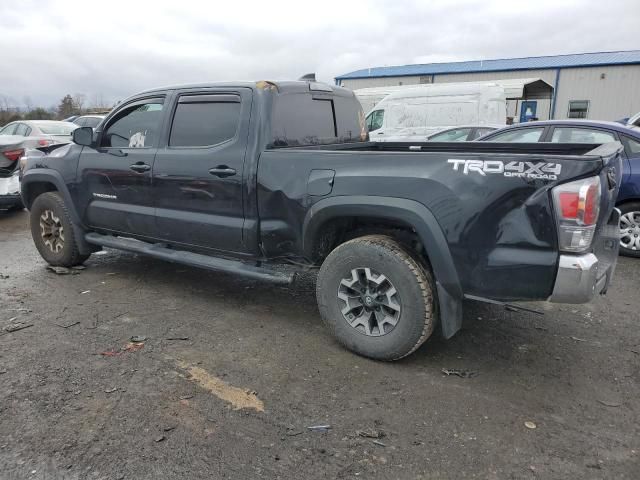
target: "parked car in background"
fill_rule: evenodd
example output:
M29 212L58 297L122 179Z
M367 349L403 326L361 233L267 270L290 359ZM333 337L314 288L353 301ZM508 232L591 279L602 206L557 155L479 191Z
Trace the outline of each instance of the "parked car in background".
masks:
M0 135L15 135L37 139L37 146L47 146L56 143L66 143L71 142L71 133L79 126L71 122L47 120L20 120L8 124L0 130Z
M626 255L640 258L640 128L629 128L616 122L611 122L584 120L551 120L549 121L532 122L507 127L481 137L478 141L507 142L540 142L563 143L583 143L596 144L614 141L619 141L624 147L623 175L616 205L621 210L620 235L620 252Z
M73 115L64 119L63 120L63 121L68 122L74 122L72 121L79 117L79 115Z
M0 210L21 209L23 206L20 194L20 190L18 162L25 152L25 144L27 140L25 137L13 135L0 135Z
M79 126L87 126L95 129L105 117L105 115L84 115L78 117L74 119L72 123L73 123Z
M626 120L626 126L630 128L639 128L640 130L640 112L638 112L638 113Z
M425 142L428 136L448 128L469 125L485 126L506 125L506 100L504 88L496 84L455 83L457 84L426 85L403 89L392 93L382 99L365 118L370 134L371 141L384 142Z
M433 134L427 137L427 141L444 142L456 142L471 141L476 139L502 127L503 126L460 126L446 129Z

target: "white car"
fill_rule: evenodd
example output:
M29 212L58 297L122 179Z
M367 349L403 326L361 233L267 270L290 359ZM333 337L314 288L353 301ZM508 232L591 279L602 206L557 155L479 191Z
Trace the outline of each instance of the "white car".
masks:
M37 140L37 146L42 147L57 143L70 143L72 132L79 126L71 122L47 120L20 120L9 123L0 130L0 136L9 136L7 135L27 137L31 140Z

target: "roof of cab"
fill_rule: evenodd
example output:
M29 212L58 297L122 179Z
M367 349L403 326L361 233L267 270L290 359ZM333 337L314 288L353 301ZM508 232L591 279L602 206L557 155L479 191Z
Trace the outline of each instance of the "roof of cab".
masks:
M239 87L255 89L265 89L271 86L275 87L279 93L305 93L310 91L316 91L313 87L309 88L314 84L322 85L322 90L317 90L318 93L330 91L334 94L341 96L353 96L352 91L346 88L321 82L295 81L275 81L263 80L261 81L214 82L174 85L154 88L140 92L135 96L143 94L156 93L180 89L203 89L229 87Z

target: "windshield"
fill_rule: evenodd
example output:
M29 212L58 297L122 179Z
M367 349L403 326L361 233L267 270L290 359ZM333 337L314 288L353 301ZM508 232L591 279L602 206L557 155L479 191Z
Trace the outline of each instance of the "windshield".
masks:
M69 122L60 122L44 123L34 122L35 126L44 134L51 135L70 135L79 126Z

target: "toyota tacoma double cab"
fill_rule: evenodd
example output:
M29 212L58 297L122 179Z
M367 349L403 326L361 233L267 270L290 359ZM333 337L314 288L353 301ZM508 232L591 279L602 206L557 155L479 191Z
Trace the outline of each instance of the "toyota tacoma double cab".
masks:
M166 260L273 282L290 283L296 275L274 265L288 262L300 269L318 266L317 301L322 319L340 343L360 355L382 360L396 360L411 354L438 328L447 339L461 328L465 298L499 304L523 299L582 304L607 291L617 259L619 213L614 207L621 176L621 145L472 143L370 143L361 106L351 90L312 81L274 82L262 81L179 86L145 91L122 102L94 131L86 126L73 131L73 143L27 156L21 166L21 196L30 213L32 237L41 255L50 265L71 266L82 263L94 252L105 247L135 252Z

